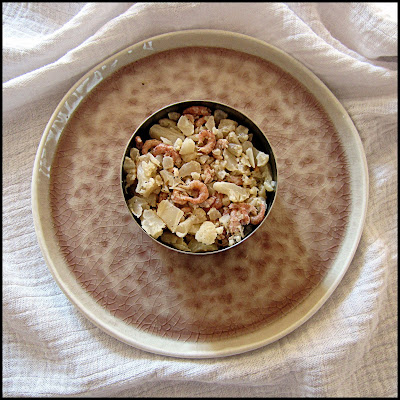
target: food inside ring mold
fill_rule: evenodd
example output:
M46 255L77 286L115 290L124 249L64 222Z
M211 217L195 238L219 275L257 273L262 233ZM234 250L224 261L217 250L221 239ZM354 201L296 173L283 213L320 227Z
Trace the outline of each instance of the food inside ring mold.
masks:
M167 107L152 115L134 133L126 149L122 164L122 187L128 208L144 231L154 239L179 251L195 253L213 252L229 248L241 242L263 222L272 205L277 189L275 158L266 138L260 141L260 133L255 134L257 127L237 111L214 102L183 102Z

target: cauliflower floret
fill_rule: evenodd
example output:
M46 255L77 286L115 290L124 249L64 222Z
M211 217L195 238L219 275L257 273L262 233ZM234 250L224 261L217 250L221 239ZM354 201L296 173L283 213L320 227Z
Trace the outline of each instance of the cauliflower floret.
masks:
M149 130L149 134L152 139L156 139L161 140L161 136L169 140L173 143L175 142L177 138L184 139L184 135L180 132L180 130L175 127L164 127L158 124L155 124L151 126Z
M184 214L184 212L167 200L162 200L158 206L157 210L157 214L166 224L168 228L173 233L175 233L177 227L180 221Z
M185 136L189 136L193 135L194 131L194 124L188 119L186 115L182 115L179 119L177 123L177 126L180 130Z
M145 197L149 196L153 192L159 188L163 183L163 179L157 173L157 169L161 164L150 152L146 154L139 157L139 161L137 167L137 178L138 182L136 190L137 193Z
M228 196L230 201L233 202L242 202L249 198L250 194L248 190L244 188L233 183L227 182L215 182L213 185L214 190L215 190Z
M202 243L197 241L194 237L188 244L188 246L191 252L195 253L202 252L214 251L218 250L218 245L215 243L208 245Z
M182 165L182 166L179 171L179 176L181 177L185 177L190 175L194 172L201 173L201 166L199 162L195 161L191 161Z
M138 164L137 175L138 183L136 188L136 192L146 197L150 195L153 191L157 189L158 186L155 179L156 178L151 175L155 175L157 168L153 163L144 161Z
M215 123L214 116L209 116L205 125L206 128L211 131L215 128Z
M193 215L191 215L184 221L178 224L178 225L175 232L177 236L182 238L187 235L192 227L196 222L197 221L197 217Z
M180 155L187 155L191 154L195 152L195 142L190 138L185 138L185 139L182 144L181 148L179 152Z
M210 221L207 221L203 222L199 229L196 233L195 238L197 241L206 245L210 245L214 243L217 236L217 234L216 227L214 223Z
M157 214L154 210L144 210L143 214L142 215L142 228L150 235L156 239L160 236L161 236L166 225L164 222Z
M237 122L229 119L221 119L218 125L218 129L223 133L227 134L232 131L234 132L235 131L238 124Z
M149 209L150 209L150 206L146 199L142 197L138 196L135 196L128 200L128 206L131 211L136 217L140 218L144 210Z
M269 155L261 151L258 151L256 157L257 166L260 167L264 166L268 163L269 159Z
M131 158L126 156L124 160L123 167L123 168L126 173L130 173L132 171L136 171L136 164Z
M247 148L246 152L245 152L248 158L252 168L255 168L255 163L253 150L250 146L249 148Z
M213 207L213 208L210 209L207 214L212 221L215 220L219 219L221 216L221 215L220 211Z
M165 231L160 238L163 243L169 244L178 249L184 251L186 251L190 252L191 251L187 244L185 243L184 239L179 237L172 233L168 231Z

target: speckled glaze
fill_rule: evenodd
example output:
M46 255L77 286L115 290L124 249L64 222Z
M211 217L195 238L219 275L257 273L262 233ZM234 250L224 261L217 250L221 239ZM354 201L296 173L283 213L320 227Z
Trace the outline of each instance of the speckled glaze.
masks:
M263 329L288 315L302 304L324 281L331 270L338 268L334 264L349 232L350 216L355 204L351 188L352 164L332 119L318 100L303 84L279 67L259 57L227 48L190 46L155 53L123 67L101 82L82 100L56 141L49 176L49 220L53 227L53 237L58 247L58 253L72 277L85 292L85 303L93 301L116 322L161 339L153 348L145 343L143 347L152 351L180 356L213 356L213 351L162 350L162 338L169 343L217 343L222 355L234 354L260 345L244 346L240 339ZM127 142L136 128L146 117L168 104L189 99L204 99L224 103L245 113L265 132L276 154L279 173L279 193L266 223L242 245L220 254L198 257L175 252L159 245L146 236L135 224L120 195L120 161ZM327 296L339 282L333 278L329 288L321 297ZM220 344L239 339L234 350ZM128 342L126 338L113 331L114 336ZM353 241L349 248L350 253L355 251ZM345 269L335 273L342 277ZM132 339L131 345L141 341Z

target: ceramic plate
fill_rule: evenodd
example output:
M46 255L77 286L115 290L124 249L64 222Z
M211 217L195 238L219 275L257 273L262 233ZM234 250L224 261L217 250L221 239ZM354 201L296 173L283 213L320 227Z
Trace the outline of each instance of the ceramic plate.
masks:
M214 30L193 30L161 35L136 44L110 57L83 76L66 95L56 109L43 134L34 165L32 191L33 216L39 243L46 262L57 283L74 305L91 321L113 337L143 350L170 356L196 358L228 356L255 349L278 340L300 326L320 308L338 285L350 264L361 236L367 206L368 180L366 161L359 135L345 110L324 84L311 72L287 54L263 42L243 35ZM199 257L174 252L146 237L130 216L120 192L120 160L131 134L142 121L157 110L178 101L199 99L220 102L242 111L264 131L274 149L279 171L279 191L273 208L265 224L244 243L226 252Z

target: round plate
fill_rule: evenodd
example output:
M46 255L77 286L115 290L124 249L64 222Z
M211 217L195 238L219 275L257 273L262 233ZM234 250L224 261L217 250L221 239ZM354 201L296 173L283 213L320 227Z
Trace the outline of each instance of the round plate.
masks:
M357 131L345 110L324 84L312 73L289 55L261 41L240 34L209 30L193 30L161 35L136 44L110 57L83 76L65 96L54 112L44 132L34 164L32 187L32 205L35 227L44 258L57 283L69 299L91 321L113 337L143 350L170 356L198 358L227 356L255 349L273 342L293 331L313 315L324 303L336 288L350 264L360 239L365 218L368 193L368 177L365 156ZM279 192L267 222L243 244L220 254L197 257L168 250L145 236L132 219L120 193L120 160L131 134L144 119L162 107L179 101L199 99L220 102L242 111L264 131L274 149L280 173Z

